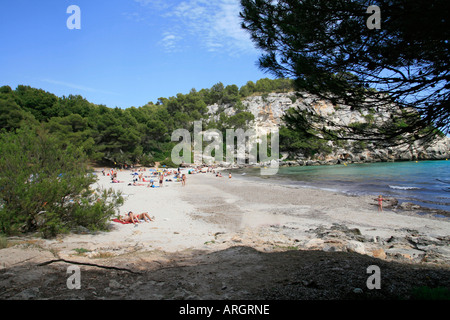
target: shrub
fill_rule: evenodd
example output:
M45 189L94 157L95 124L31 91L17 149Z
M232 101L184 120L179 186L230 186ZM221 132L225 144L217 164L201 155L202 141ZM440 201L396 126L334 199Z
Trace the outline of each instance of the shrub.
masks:
M105 229L107 218L115 213L115 208L122 200L119 194L109 191L94 192L89 188L96 180L96 176L88 169L86 156L83 150L54 137L39 128L35 129L26 128L3 134L0 138L0 200L0 231L6 234L34 232L38 231L45 237L51 237L61 233L70 231L74 227L81 226L91 229Z
M8 241L6 237L0 234L0 249L3 249L8 247Z

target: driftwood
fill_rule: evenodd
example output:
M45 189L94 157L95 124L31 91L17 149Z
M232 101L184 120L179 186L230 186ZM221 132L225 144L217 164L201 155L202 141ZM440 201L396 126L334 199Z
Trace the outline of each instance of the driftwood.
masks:
M55 259L38 264L38 266L43 266L48 265L54 263L61 262L78 265L82 265L95 267L120 271L123 271L135 274L140 274L140 272L136 272L132 270L126 268L122 268L113 266L109 266L101 265L90 263L60 259Z

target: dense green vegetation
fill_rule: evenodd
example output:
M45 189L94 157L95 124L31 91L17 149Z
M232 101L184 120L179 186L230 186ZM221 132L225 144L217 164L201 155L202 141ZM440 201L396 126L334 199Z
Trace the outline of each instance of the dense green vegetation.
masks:
M87 158L81 146L75 146L48 133L40 128L28 128L24 127L12 132L3 133L0 138L0 233L11 234L22 232L38 232L45 237L49 237L81 227L91 230L106 229L108 225L108 218L115 213L115 209L122 201L121 195L108 190L91 190L91 185L96 179L87 167Z
M277 91L281 92L292 90L291 80L282 79L272 80L266 78L255 82L250 81L239 89L236 85L225 86L221 83L216 84L209 89L192 90L187 94L181 94L168 98L159 98L156 103L150 102L143 106L124 109L108 107L91 103L80 96L59 97L43 90L20 85L14 91L8 86L0 87L0 129L4 132L9 132L21 127L34 127L38 126L63 142L82 148L91 162L107 165L129 165L138 163L151 166L155 161L171 165L170 156L171 150L176 143L171 141L171 134L175 129L184 128L192 131L194 121L203 121L205 129L245 128L249 121L253 120L253 115L242 106L241 99L254 94L262 94ZM209 118L207 106L215 103L232 105L236 110L236 115L228 116L221 110L217 111L218 121Z
M276 80L262 79L254 83L250 81L239 89L236 85L225 86L220 82L211 88L198 91L193 89L187 94L178 94L174 97L158 99L156 103L150 102L143 106L123 109L94 104L77 95L59 97L43 90L21 85L14 90L7 85L0 88L0 235L37 232L46 238L81 228L90 230L105 230L109 220L123 200L120 195L110 190L91 190L93 183L96 179L89 165L102 165L118 167L131 164L152 165L156 162L172 166L171 151L178 142L171 141L171 135L174 130L183 128L193 132L194 121L201 121L204 129L217 129L223 132L228 128L246 128L253 115L244 109L241 99L254 94L266 94L274 91L285 92L293 89L290 80ZM215 115L208 114L207 106L215 104L221 106ZM235 115L225 115L224 104L235 108Z

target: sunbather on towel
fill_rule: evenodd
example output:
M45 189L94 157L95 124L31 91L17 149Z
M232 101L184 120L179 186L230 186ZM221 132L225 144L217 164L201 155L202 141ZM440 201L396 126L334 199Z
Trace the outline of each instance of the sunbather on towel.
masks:
M136 217L141 220L143 220L147 222L153 221L154 217L153 218L149 216L148 212L144 212L140 214L137 214Z
M131 218L127 215L125 215L125 216L119 215L118 220L123 223L130 223L132 222Z
M129 211L125 217L126 218L122 218L121 216L120 220L124 222L132 222L134 224L139 223L139 219L136 216L132 211Z
M150 217L147 211L139 214L135 214L131 211L129 211L125 217L120 216L119 219L121 222L131 223L135 224L141 222L138 220L143 220L147 222L153 221L154 217Z

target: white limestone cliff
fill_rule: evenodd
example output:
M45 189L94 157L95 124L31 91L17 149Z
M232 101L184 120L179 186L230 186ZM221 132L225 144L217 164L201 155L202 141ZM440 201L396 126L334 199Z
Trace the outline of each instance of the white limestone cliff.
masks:
M329 102L316 99L313 95L303 94L301 98L297 97L293 91L288 93L272 93L259 96L250 96L241 101L246 111L253 113L254 119L249 125L259 135L263 135L279 129L283 122L282 117L289 108L298 108L302 110L314 110L332 123L339 125L348 125L352 123L365 123L369 116L375 125L381 124L389 119L392 113L401 112L393 108L388 110L374 106L372 111L351 110L350 106L340 105L334 105ZM381 148L369 142L364 144L365 148L356 148L353 141L338 145L332 141L327 142L333 151L328 154L318 154L312 159L298 153L293 160L293 164L332 164L339 163L391 161L408 160L425 160L446 159L450 158L450 138L446 137L437 138L430 143L425 144L417 140L413 145L405 146L389 146ZM221 110L228 116L234 115L236 111L231 105L208 105L210 117L217 119ZM287 154L282 154L283 158L287 158Z

